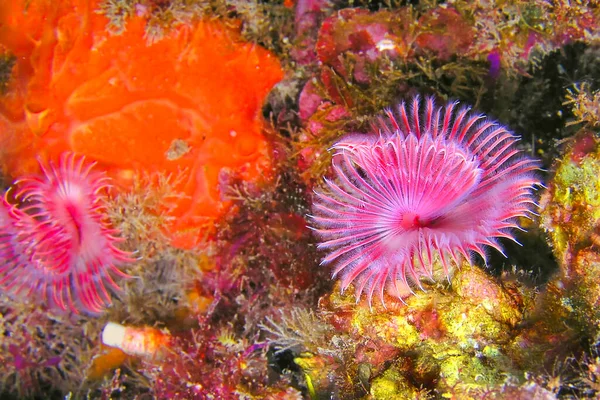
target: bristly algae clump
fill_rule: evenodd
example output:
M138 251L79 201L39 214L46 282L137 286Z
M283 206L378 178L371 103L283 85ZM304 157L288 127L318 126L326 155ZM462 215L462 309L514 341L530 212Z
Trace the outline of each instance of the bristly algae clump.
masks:
M16 304L4 296L0 296L0 398L36 399L41 398L63 398L64 394L70 393L83 397L88 387L86 375L97 346L93 338L98 334L99 324L81 319L75 322L66 315L54 315L41 306L32 304Z
M600 126L600 90L595 90L586 82L581 82L583 83L573 85L573 88L567 89L566 102L565 100L564 105L571 105L573 114L576 120L568 122L566 126L582 124L591 128L595 128Z
M233 27L237 27L241 24L243 37L247 40L258 44L276 53L285 61L290 45L284 38L292 34L294 24L292 23L293 15L291 8L280 2L261 2L241 0L197 0L193 1L185 0L101 0L96 12L105 16L109 21L107 28L113 34L122 34L126 29L127 20L136 16L141 16L147 19L147 24L145 30L145 37L149 43L158 41L169 35L174 28L189 25L199 19L220 17Z

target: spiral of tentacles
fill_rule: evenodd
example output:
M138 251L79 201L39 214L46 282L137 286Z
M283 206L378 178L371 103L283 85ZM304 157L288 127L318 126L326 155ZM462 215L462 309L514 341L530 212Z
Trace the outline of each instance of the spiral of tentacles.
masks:
M389 110L374 123L374 132L367 135L355 134L345 137L333 146L332 164L334 180L326 180L325 190L316 192L312 210L312 228L320 239L319 248L327 252L321 264L333 265L333 277L340 275L342 291L354 283L357 302L362 293L366 293L370 305L375 292L384 303L384 291L401 298L420 285L421 278L432 278L434 265L441 265L446 274L465 259L470 262L473 252L486 259L485 247L489 246L503 253L498 238L514 239L513 228L518 228L518 218L529 216L534 205L533 188L539 183L533 171L538 168L537 162L527 157L515 146L517 137L499 124L473 112L468 108L457 109L457 102L438 108L430 98L425 101L415 98L410 107L400 104L395 111Z
M106 285L112 290L120 290L112 276L130 277L119 269L121 265L133 261L130 253L120 250L116 245L121 239L117 237L118 231L110 227L105 215L105 193L110 185L109 180L104 174L93 170L95 163L86 163L83 157L67 154L62 157L58 166L41 164L43 176L29 177L16 182L17 192L15 196L24 207L10 206L5 199L0 209L0 258L3 262L0 268L0 286L13 295L20 295L28 297L40 297L45 301L64 310L68 308L76 312L98 313L111 303L111 297Z

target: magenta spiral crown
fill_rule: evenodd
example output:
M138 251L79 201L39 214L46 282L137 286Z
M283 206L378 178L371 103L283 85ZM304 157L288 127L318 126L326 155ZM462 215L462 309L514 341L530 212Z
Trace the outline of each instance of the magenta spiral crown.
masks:
M452 264L459 266L462 260L471 261L472 253L478 254L486 261L485 247L489 246L503 253L498 238L515 239L512 232L518 225L519 217L529 217L535 204L533 190L539 181L534 171L539 168L537 161L528 157L516 147L517 137L501 125L471 111L468 107L457 109L456 101L439 108L431 98L423 101L416 97L409 108L402 102L395 111L389 110L374 123L375 133L347 135L334 145L332 163L334 180L325 179L325 191L316 192L312 209L312 228L320 239L318 247L327 252L321 264L333 265L333 277L341 276L342 292L353 282L357 301L365 291L370 305L375 292L384 304L384 289L400 299L411 292L414 286L421 287L420 278L432 278L436 259L449 277Z
M111 303L111 297L108 289L119 290L113 276L130 277L118 268L133 260L130 253L121 250L116 246L121 240L107 220L105 207L107 190L110 186L109 179L103 172L94 171L94 163L86 163L84 158L69 154L65 154L58 165L40 163L43 175L24 178L16 182L17 191L15 196L21 203L21 207L10 205L6 199L0 199L0 288L11 295L31 299L39 299L51 307L56 306L63 310L70 309L75 312L98 313Z

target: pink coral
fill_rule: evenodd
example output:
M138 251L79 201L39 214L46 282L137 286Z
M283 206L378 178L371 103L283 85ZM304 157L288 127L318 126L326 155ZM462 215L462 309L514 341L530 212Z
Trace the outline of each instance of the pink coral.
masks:
M59 165L41 165L44 176L23 178L16 183L19 189L15 196L24 206L19 208L10 205L5 200L0 208L0 286L14 295L39 296L64 310L68 307L76 312L81 309L89 313L97 313L112 302L105 283L117 290L119 288L110 275L129 277L116 266L132 261L129 253L120 250L114 245L122 239L116 237L117 231L110 227L105 216L105 193L110 186L109 179L102 173L93 170L95 163L86 163L83 157L67 154L61 158Z
M515 146L517 138L504 127L464 108L456 111L457 103L451 103L444 107L437 107L431 98L426 101L422 110L419 98L415 98L409 110L402 103L395 113L387 110L387 118L380 117L373 134L347 136L334 145L333 166L335 181L326 180L329 191L317 193L313 206L314 229L321 239L320 248L328 252L321 264L335 264L333 276L340 274L342 291L355 281L357 302L362 292L366 292L370 304L375 291L384 302L384 287L400 299L411 291L411 285L418 285L421 277L433 277L435 260L439 260L448 275L451 261L458 266L461 259L471 260L471 253L477 253L485 260L485 245L503 252L497 238L514 239L510 228L518 228L517 218L528 216L533 205L532 188L539 183L533 171L538 167L536 161L525 157Z

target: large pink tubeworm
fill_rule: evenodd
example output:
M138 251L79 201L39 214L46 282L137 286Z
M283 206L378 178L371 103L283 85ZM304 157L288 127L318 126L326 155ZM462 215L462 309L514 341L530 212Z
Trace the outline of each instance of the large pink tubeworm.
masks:
M333 266L333 276L341 275L341 287L344 291L352 282L355 286L357 302L365 291L370 305L374 292L384 301L384 288L400 299L410 293L415 285L419 287L421 278L433 277L436 259L448 275L452 265L460 265L462 258L470 262L473 252L486 259L485 246L502 251L498 238L514 239L512 228L519 228L518 218L529 216L535 204L532 192L539 181L534 172L538 167L537 161L527 157L516 146L517 138L504 127L482 115L472 113L469 108L457 109L457 102L438 108L430 98L423 103L415 97L410 108L401 103L395 111L390 110L374 124L374 132L367 135L354 134L343 138L333 146L333 164L334 180L326 180L326 191L317 192L313 205L313 228L320 239L319 248L327 252L322 262Z

